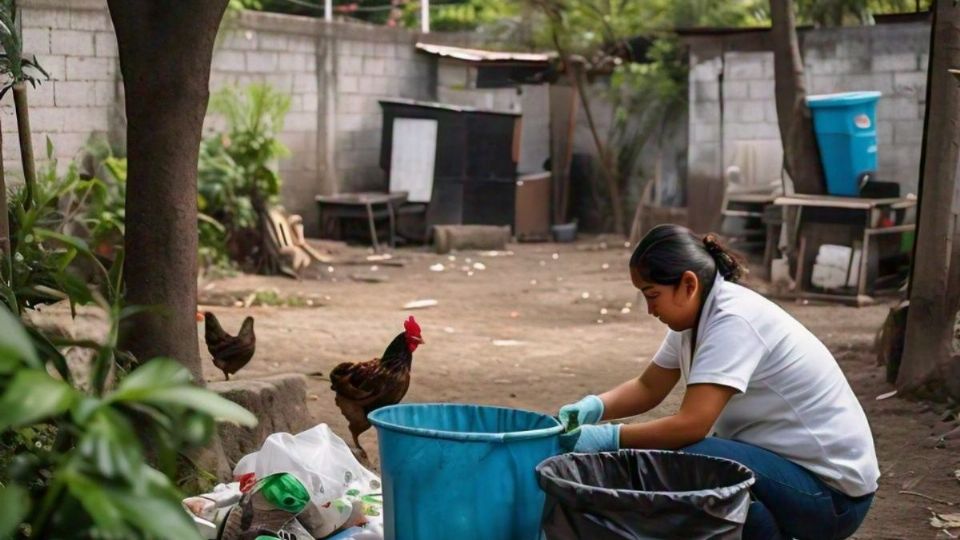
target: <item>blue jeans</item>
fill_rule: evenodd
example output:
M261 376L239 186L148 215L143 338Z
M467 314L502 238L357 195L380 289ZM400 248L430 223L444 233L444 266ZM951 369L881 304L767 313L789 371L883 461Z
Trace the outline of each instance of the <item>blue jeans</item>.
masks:
M785 538L827 540L839 540L851 536L862 523L873 500L873 494L854 498L830 488L813 474L802 467L768 450L738 441L709 437L680 451L729 459L741 463L755 473L756 481L751 490L753 500L749 508L743 536L745 540L759 539L774 540Z

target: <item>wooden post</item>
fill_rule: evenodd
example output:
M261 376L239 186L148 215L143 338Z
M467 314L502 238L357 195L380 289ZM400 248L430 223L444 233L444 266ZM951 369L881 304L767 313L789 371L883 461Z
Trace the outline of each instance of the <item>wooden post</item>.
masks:
M951 351L954 324L960 297L960 231L958 227L958 166L960 162L960 88L948 69L960 66L960 7L952 1L940 1L935 4L931 38L925 118L920 173L918 224L910 288L910 306L907 321L904 353L897 381L898 391L915 395L960 397L960 385L953 376L957 367Z

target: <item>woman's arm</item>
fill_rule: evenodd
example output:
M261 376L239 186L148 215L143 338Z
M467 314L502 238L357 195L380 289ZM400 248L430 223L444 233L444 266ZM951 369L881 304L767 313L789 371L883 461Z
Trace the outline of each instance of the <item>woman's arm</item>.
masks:
M603 421L628 417L643 413L659 405L675 386L680 377L680 369L668 369L651 362L639 378L632 379L609 391L599 396L604 405Z
M717 419L731 397L737 393L736 389L718 384L693 384L687 388L680 410L675 415L639 424L622 425L620 432L620 448L667 449L679 449L704 439L709 433ZM759 416L763 411L756 411Z

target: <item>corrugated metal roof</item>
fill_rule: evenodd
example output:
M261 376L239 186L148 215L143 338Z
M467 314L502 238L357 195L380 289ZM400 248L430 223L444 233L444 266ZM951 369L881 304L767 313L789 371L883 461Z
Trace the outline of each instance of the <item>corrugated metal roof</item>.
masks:
M438 56L471 62L508 62L531 63L546 63L556 57L556 53L535 53L495 51L422 43L417 42L416 46L417 50Z

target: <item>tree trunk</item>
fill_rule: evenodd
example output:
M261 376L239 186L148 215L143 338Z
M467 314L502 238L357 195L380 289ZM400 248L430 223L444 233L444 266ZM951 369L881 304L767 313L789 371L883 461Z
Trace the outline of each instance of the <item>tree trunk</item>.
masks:
M785 169L793 180L796 192L808 194L821 194L825 192L819 154L814 134L811 115L805 101L806 93L803 65L796 29L793 0L770 0L772 26L771 33L774 48L775 90L778 121L783 147Z
M958 202L958 166L960 162L960 90L948 69L960 66L960 8L953 1L940 1L935 4L930 46L925 119L920 170L921 175L919 216L910 288L910 307L907 318L906 341L897 384L899 392L931 397L951 396L960 399L959 360L952 357L952 342L960 292L960 230L957 213L960 209Z
M612 159L605 144L601 140L595 124L584 79L585 75L585 65L580 59L576 59L566 56L567 60L566 64L576 85L593 141L597 150L602 172L607 184L614 223L614 232L619 235L625 235L624 211L620 195L619 176L611 163Z
M13 91L22 165L25 183L26 195L24 202L24 208L29 209L32 205L36 196L36 175L35 162L32 141L32 135L29 118L29 112L27 96L27 87L25 81L19 81L13 85Z
M126 304L156 307L126 323L121 343L141 361L158 356L170 356L185 364L199 383L203 384L198 348L196 315L197 305L197 168L202 126L209 98L209 80L215 36L229 0L180 0L175 7L162 0L108 0L110 14L117 34L121 71L124 80L128 161L125 250Z

